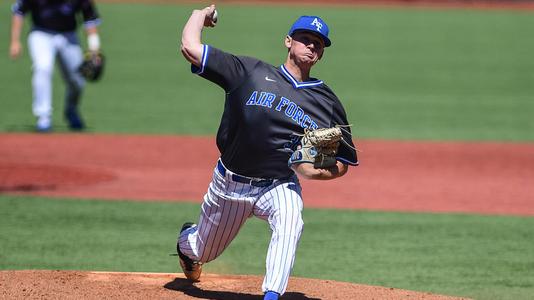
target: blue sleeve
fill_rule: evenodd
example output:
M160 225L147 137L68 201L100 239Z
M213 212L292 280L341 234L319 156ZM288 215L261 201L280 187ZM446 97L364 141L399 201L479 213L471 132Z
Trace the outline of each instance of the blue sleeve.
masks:
M191 72L198 75L202 75L204 72L205 67L207 63L208 58L210 49L210 46L208 45L203 45L203 51L201 61L201 65L202 66L198 67L195 65L191 64Z

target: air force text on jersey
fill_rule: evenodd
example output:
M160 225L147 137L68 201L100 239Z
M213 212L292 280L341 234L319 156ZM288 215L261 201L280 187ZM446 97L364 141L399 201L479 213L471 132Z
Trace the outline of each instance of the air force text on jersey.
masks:
M292 101L284 96L278 97L274 93L254 91L249 97L248 102L247 100L246 105L254 106L261 106L270 108L285 114L285 116L291 119L298 124L303 128L308 128L312 130L318 129L318 126L316 122L312 120L310 116L304 112L302 108Z

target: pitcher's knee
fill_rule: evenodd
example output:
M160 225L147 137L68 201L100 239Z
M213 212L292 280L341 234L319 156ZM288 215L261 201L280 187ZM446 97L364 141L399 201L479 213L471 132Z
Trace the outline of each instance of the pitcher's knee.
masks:
M288 215L286 220L291 222L290 227L296 229L297 229L298 232L302 231L304 224L301 211L297 210L293 210L295 211L288 212Z
M297 226L295 226L301 230L298 231L302 231L303 227L304 227L304 223L301 216L300 218L299 216L297 224Z
M287 223L282 221L283 226L280 226L276 227L274 234L278 236L292 236L296 238L298 238L302 232L303 231L304 223L301 217L300 216L295 218L289 219L287 220L292 220L292 222L287 222Z
M302 217L299 217L294 224L295 232L298 233L299 236L302 231L304 226L304 221L303 223Z

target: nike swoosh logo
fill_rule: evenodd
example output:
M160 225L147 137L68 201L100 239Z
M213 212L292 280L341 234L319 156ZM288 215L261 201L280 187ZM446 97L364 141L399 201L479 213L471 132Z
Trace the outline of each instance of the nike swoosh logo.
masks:
M267 76L265 76L265 80L268 81L272 82L276 82L276 80L272 79Z

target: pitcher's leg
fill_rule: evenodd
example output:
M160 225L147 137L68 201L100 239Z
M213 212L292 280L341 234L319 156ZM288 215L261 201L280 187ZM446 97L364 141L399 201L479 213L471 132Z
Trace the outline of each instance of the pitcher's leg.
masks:
M49 129L51 125L52 107L52 81L53 71L56 53L56 50L53 44L53 35L38 31L32 31L28 37L28 43L29 51L32 61L32 83L33 99L32 110L34 115L38 118L37 125L37 130L45 130Z
M257 203L254 212L256 216L268 220L272 233L266 260L266 275L263 282L262 288L263 292L272 291L282 294L285 292L293 265L298 244L303 229L302 210L302 201L300 184L296 181L281 184L264 195Z
M235 237L247 219L251 215L253 206L252 201L247 200L245 195L249 192L250 186L245 185L240 183L228 182L215 171L207 193L204 197L201 214L199 220L198 225L187 230L182 233L179 238L180 251L192 259L204 263L213 260L221 254Z

